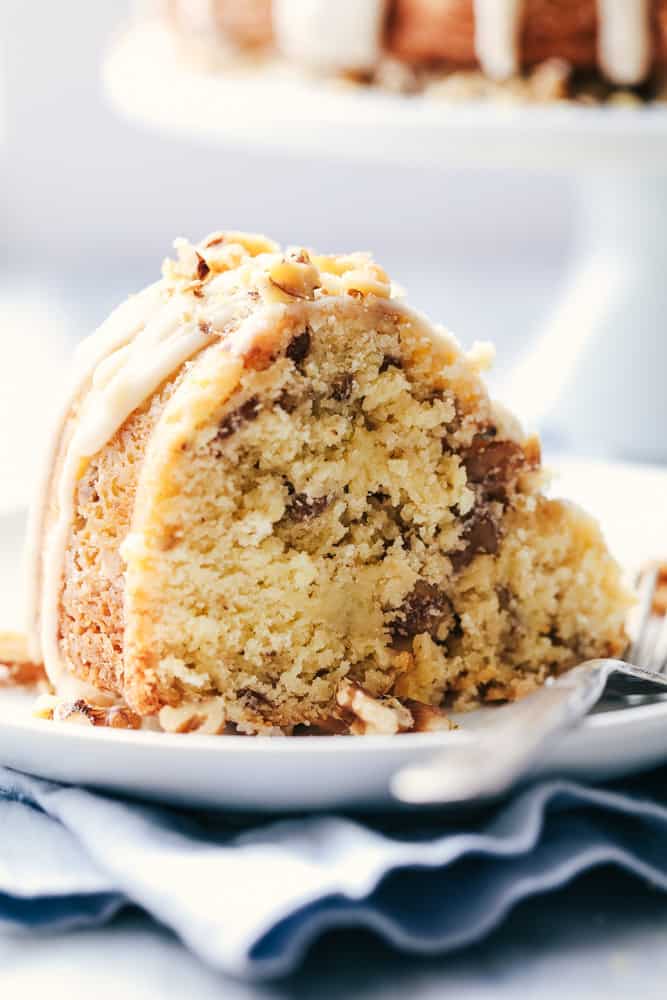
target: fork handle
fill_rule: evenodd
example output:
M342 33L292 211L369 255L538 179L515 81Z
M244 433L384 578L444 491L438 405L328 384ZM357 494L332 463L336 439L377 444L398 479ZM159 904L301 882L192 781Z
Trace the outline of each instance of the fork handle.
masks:
M475 799L493 797L506 790L518 776L529 770L539 751L583 718L602 696L608 676L618 667L618 662L611 660L595 660L579 666L512 705L510 719L504 723L495 722L474 741L454 744L423 764L412 765L399 771L392 780L392 791L399 800L412 804L461 803Z

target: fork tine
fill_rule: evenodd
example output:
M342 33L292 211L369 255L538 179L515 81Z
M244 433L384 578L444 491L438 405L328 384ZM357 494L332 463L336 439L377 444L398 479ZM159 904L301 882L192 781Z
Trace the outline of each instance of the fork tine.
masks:
M659 571L655 568L641 575L638 586L638 602L633 610L629 626L633 640L627 656L629 662L636 665L648 667L651 660L654 647L653 635L650 626L653 599Z
M659 673L664 673L667 669L667 617L666 615L657 627L657 633L649 667Z

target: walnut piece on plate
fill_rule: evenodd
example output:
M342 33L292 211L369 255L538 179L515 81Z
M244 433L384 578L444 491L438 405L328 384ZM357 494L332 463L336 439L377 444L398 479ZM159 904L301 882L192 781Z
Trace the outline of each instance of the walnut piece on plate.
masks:
M26 636L20 633L0 631L0 687L27 686L25 687L35 686L46 681L43 665L32 662L28 653Z
M33 717L76 725L135 730L141 728L141 718L125 706L118 705L106 706L96 706L81 698L73 700L61 698L55 695L46 694L37 699L33 708Z
M414 700L403 703L392 697L377 698L372 696L359 685L349 680L344 680L339 686L337 694L337 702L345 718L349 720L349 732L353 735L393 735L397 733L447 731L457 727L440 709Z

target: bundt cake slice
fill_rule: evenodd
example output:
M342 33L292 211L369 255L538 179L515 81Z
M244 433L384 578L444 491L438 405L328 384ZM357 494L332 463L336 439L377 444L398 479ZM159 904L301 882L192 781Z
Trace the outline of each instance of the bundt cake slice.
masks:
M539 447L506 412L490 401L479 374L490 352L479 347L466 357L452 337L406 306L381 269L365 253L324 258L301 250L285 252L262 237L218 232L195 247L178 240L178 259L165 262L162 280L125 304L79 351L77 374L54 443L33 521L32 656L41 654L56 694L99 702L114 697L142 717L158 717L164 729L293 732L297 726L358 732L414 729L427 709L464 708L518 697L584 658L621 652L627 597L595 522L573 506L542 496Z

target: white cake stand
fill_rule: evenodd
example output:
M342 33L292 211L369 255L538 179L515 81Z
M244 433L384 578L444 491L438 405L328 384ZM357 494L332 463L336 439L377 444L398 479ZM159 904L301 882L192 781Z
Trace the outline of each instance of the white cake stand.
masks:
M148 22L133 27L115 41L104 66L104 81L112 103L125 116L142 125L203 140L241 146L422 165L533 168L570 173L575 181L577 238L575 256L562 296L508 381L503 395L529 425L540 425L551 442L581 451L667 460L667 108L584 108L571 105L537 107L491 104L451 104L432 98L395 96L331 81L308 78L281 63L232 61L210 73L185 66L170 34L158 23Z

